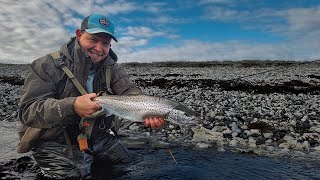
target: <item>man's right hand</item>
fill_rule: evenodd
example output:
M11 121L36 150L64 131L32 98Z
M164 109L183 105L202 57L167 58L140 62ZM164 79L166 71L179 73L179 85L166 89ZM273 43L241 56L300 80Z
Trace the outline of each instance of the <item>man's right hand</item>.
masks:
M79 116L83 118L83 117L87 117L94 113L95 112L101 109L101 107L96 103L91 100L98 96L94 93L90 93L90 94L83 95L76 98L73 104L74 110Z

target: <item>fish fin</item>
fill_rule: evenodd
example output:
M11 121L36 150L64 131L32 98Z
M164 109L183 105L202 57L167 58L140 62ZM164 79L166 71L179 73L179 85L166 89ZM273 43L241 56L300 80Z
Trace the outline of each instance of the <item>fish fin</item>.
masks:
M124 129L126 129L134 123L135 122L130 121L128 121L126 122L122 125L123 130Z
M138 121L128 121L126 122L122 125L122 129L126 129L130 127L132 124L137 123L142 123Z
M109 111L110 110L104 109L104 110L106 118L107 117L112 115L114 114Z

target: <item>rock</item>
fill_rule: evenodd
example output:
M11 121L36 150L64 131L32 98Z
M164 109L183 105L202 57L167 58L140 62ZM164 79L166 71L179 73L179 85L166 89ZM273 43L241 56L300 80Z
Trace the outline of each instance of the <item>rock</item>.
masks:
M226 151L223 147L219 147L216 149L220 152L225 152Z
M273 133L271 132L269 133L263 133L263 137L267 139L269 139L273 137Z
M202 127L200 128L194 128L193 130L194 134L192 140L190 141L195 142L207 142L218 141L222 141L223 139L223 133L221 132L216 132L212 130L210 130Z
M279 146L280 148L284 148L289 149L290 148L290 144L286 142L285 143L281 143Z
M240 129L247 130L248 128L248 126L244 125L240 127L242 128Z
M291 120L290 123L290 125L295 126L296 126L296 121L295 120Z
M266 142L266 145L271 145L273 141L271 140L273 139L270 139L266 140L265 144Z
M302 148L306 151L309 151L310 147L310 143L308 141L304 141L302 144Z
M320 146L317 146L313 148L314 150L319 151L320 151Z
M294 149L296 150L303 151L304 151L304 150L301 143L298 142L295 147Z
M236 126L232 126L231 131L232 129L232 133L233 132L241 133L241 129Z
M283 138L284 140L288 142L289 141L293 141L295 139L293 137L289 135L285 135Z
M176 138L173 134L169 134L167 138L169 141L175 141L176 139Z
M238 132L232 132L231 136L232 134L232 137L237 137L238 136Z
M261 145L265 144L266 141L265 138L261 137L263 136L258 136L256 140L256 145Z
M256 134L260 135L261 133L262 132L258 129L252 129L250 130L251 134L251 135Z
M221 132L227 127L219 126L214 126L212 129L213 132Z
M304 115L301 120L303 122L304 122L308 119L308 115Z
M256 141L253 137L249 137L249 139L248 143L249 147L251 147L255 148L256 146Z
M294 112L294 115L299 118L303 116L303 114L301 112L297 111L298 112Z
M320 140L320 136L319 133L304 133L301 138L310 140L317 141L319 144Z
M301 151L294 151L293 154L297 155L295 156L301 156L299 157L304 156L307 154Z
M170 128L168 129L174 129L176 127L170 124L168 127Z
M281 149L281 153L288 154L286 153L290 152L290 149L283 147L285 148Z
M316 127L314 126L309 129L311 132L315 132L320 133L320 127Z
M230 146L235 147L238 145L238 141L234 139L232 139L229 143Z
M231 134L233 132L228 128L221 133L225 134Z
M266 150L269 151L273 151L275 149L274 146L266 146Z
M211 145L206 143L198 143L197 142L196 147L202 149L206 149L210 147L211 147Z

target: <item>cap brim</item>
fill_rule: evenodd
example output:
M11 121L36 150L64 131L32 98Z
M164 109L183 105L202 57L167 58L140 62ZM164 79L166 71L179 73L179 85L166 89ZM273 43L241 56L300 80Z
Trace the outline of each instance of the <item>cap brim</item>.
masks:
M110 32L100 28L93 28L89 29L85 29L86 32L90 34L102 33L106 33L110 35L112 38L113 39L117 42L119 42L117 40L111 32L110 34Z

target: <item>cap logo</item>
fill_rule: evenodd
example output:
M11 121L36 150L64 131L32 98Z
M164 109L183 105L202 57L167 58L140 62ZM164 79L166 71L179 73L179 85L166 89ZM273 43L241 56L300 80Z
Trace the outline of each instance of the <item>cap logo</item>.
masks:
M109 27L110 25L109 21L105 18L100 18L99 21L100 24L104 26Z

